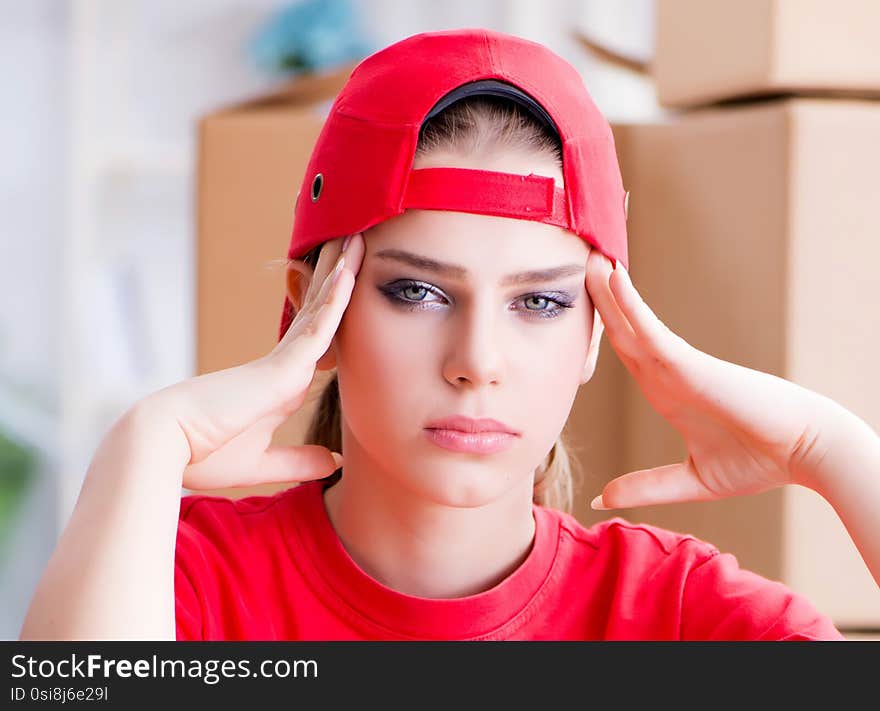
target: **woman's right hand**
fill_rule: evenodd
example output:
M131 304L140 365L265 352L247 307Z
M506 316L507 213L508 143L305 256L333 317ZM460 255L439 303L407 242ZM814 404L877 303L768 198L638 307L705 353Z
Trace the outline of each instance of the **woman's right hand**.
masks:
M183 475L183 487L193 490L246 486L272 482L301 481L326 477L340 466L341 457L318 445L284 447L270 446L274 431L302 405L314 376L317 363L329 348L349 301L365 250L362 233L353 235L344 254L344 265L333 284L333 271L342 259L342 238L327 242L323 248L302 306L282 340L265 356L241 365L191 378L153 393L135 405L158 418L174 418L188 443L191 457Z

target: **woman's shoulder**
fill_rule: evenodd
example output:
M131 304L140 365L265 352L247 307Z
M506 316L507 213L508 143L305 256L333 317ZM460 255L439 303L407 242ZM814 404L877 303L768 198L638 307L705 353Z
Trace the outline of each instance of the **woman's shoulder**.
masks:
M271 494L252 495L236 498L218 495L191 493L182 496L180 500L178 538L198 538L203 541L211 540L232 546L257 537L271 537L279 533L279 513L295 503L300 496L297 485Z
M614 549L620 554L630 551L637 551L642 556L664 557L683 553L698 560L704 560L720 553L715 545L688 532L666 528L645 522L635 522L618 515L589 524L583 523L572 514L552 509L545 509L552 516L558 519L561 533L576 542L593 549Z
M268 495L253 495L236 498L210 494L190 493L181 497L175 549L175 591L178 639L236 638L240 610L228 600L238 601L260 599L261 591L289 565L289 549L285 541L283 520L291 510L285 507L301 495L296 486Z
M244 496L227 496L194 492L183 494L180 500L180 512L181 518L190 518L198 510L197 516L206 512L235 517L248 516L265 513L276 506L291 502L296 499L302 498L306 488L302 483L294 483L290 486L267 494L255 494Z
M291 489L286 489L272 494L253 495L238 498L234 497L210 494L191 493L182 495L180 501L180 518L186 520L206 516L237 517L262 513L275 505L291 492Z
M636 601L646 610L659 601L667 609L677 609L681 638L698 639L843 639L829 618L824 615L804 596L781 582L740 566L736 556L688 532L632 521L618 515L587 526L568 513L551 511L560 522L560 540L569 540L570 561L577 570L593 579L611 581L614 593Z

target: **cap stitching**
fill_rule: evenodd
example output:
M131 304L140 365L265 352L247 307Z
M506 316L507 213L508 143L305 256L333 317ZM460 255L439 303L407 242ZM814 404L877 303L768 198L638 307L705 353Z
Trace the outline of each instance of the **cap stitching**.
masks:
M483 38L485 46L487 51L489 64L492 71L499 72L500 68L496 58L492 50L491 43L487 32L483 32Z
M421 126L421 123L404 122L391 120L387 121L355 114L343 109L338 109L335 114L349 119L381 126L385 126L394 128L405 127Z

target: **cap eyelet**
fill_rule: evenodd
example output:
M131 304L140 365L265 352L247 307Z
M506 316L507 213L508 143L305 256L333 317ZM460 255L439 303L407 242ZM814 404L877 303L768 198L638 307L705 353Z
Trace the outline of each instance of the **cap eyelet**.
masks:
M323 173L319 173L314 176L311 188L311 198L312 202L317 202L318 198L319 198L323 188L324 182Z

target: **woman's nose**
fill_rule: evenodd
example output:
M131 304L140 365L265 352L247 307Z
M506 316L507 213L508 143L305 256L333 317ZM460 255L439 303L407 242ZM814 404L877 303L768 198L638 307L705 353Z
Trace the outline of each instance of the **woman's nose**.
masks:
M465 307L460 307L454 318L450 321L449 340L443 367L445 379L456 386L466 382L476 386L482 386L501 383L507 345L504 341L504 331L503 314L499 310L497 303L492 304L485 300L481 302L474 302Z

